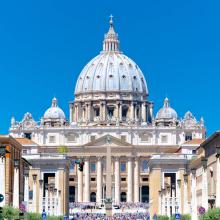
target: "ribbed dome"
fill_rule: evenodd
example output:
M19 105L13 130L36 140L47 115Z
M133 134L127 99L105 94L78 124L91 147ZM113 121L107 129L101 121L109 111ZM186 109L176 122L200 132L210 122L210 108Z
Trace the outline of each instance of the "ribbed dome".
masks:
M77 81L75 92L75 94L78 94L92 92L112 92L110 91L140 93L148 94L147 86L143 75L141 71L137 65L131 59L124 55L120 53L110 53L112 52L107 53L102 53L90 61L85 67L81 73Z
M172 118L177 119L178 117L178 116L176 112L173 108L170 107L169 100L168 98L165 98L164 103L163 109L162 107L158 112L156 116L156 119L174 119Z
M110 27L108 32L105 36L103 44L103 51L99 55L94 58L87 64L79 75L75 89L75 95L86 93L101 92L121 92L136 93L140 93L144 95L148 95L148 91L146 82L144 76L142 72L135 62L125 55L119 51L119 43L118 36L115 32L113 28L113 22L111 18L110 23Z
M52 106L46 111L44 115L44 119L63 119L65 120L66 118L64 113L62 109L58 107L57 103L57 99L54 97L52 101Z

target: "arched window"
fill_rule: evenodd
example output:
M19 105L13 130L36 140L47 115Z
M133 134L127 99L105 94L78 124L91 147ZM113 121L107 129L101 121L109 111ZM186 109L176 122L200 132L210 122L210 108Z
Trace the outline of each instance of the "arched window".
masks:
M127 196L126 192L122 192L121 195L121 202L126 202L127 200Z
M92 202L96 202L96 193L95 192L91 192L90 197L90 201Z

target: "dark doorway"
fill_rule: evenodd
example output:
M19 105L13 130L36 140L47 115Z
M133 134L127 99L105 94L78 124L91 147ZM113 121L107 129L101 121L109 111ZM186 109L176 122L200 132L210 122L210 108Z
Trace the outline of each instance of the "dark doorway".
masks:
M69 202L75 202L75 186L69 186Z
M149 186L142 186L142 190L141 201L144 202L149 203Z
M127 200L127 196L126 192L122 192L121 195L121 202L126 202Z
M96 202L96 193L94 192L93 191L90 195L90 201L92 202Z

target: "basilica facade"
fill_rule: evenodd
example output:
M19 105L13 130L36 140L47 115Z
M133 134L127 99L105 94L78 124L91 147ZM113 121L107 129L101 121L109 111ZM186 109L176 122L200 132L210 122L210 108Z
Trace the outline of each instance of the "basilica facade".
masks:
M52 99L51 105L45 112L40 121L35 121L31 113L26 113L21 121L11 119L10 135L23 144L23 155L32 165L29 187L32 195L27 202L31 210L40 212L45 209L52 214L63 214L67 212L69 202L90 202L103 203L106 198L111 198L113 203L128 202L136 203L141 202L148 203L153 212L169 215L177 211L184 212L184 175L187 171L187 163L193 156L198 145L205 137L205 128L203 118L198 121L191 112L187 111L182 119L171 106L169 99L165 98L159 110L154 114L154 104L149 99L149 93L146 80L139 66L130 58L121 52L118 34L114 31L113 22L111 18L109 30L105 35L101 52L84 67L77 80L74 93L74 100L69 103L69 119L59 106L56 98ZM83 172L78 170L78 166L74 163L77 159L84 162ZM55 198L53 201L57 208L48 205L49 198ZM175 199L170 203L164 197ZM163 191L168 187L168 191Z

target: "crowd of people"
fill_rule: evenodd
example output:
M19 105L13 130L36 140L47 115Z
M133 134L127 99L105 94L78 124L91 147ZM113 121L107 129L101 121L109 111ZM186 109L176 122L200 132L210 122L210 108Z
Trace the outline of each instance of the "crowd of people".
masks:
M136 209L140 208L147 209L149 208L149 204L148 203L144 203L138 202L139 203L126 202L122 202L119 204L119 208L122 209Z
M137 209L139 208L148 209L149 205L148 203L144 203L138 202L139 203L125 202L121 202L118 204L114 204L113 202L113 207L118 207L120 209ZM101 207L101 205L93 202L84 203L86 202L81 203L73 202L75 203L70 203L70 208L87 209Z
M140 213L136 212L138 213L120 213L114 214L112 218L106 217L106 215L105 214L97 213L75 213L70 220L150 220L150 217L148 213Z
M149 206L148 203L142 203L120 202L119 204L115 204L113 203L112 209L113 213L113 217L109 218L110 217L106 217L105 210L105 205L91 202L86 203L82 202L84 203L71 203L70 206L70 210L71 216L70 220L97 220L95 219L102 220L148 220L150 219L148 211Z

